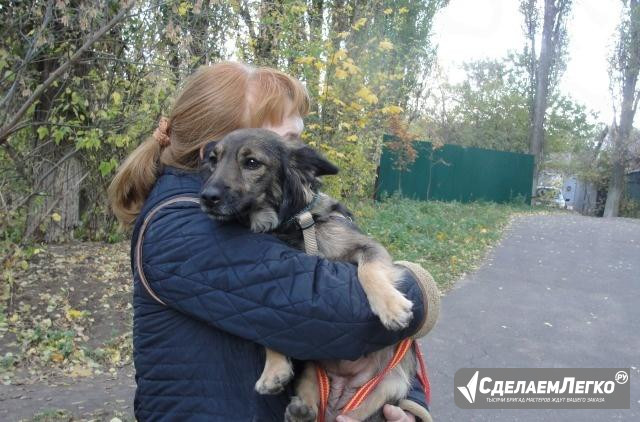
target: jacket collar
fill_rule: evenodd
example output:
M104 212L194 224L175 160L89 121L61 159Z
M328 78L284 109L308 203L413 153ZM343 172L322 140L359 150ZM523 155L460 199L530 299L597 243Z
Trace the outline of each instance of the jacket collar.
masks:
M164 166L161 170L155 184L146 200L144 205L139 215L138 215L134 229L134 234L137 227L148 211L164 200L174 196L183 195L188 195L199 196L202 184L202 178L199 170L186 170L168 166Z

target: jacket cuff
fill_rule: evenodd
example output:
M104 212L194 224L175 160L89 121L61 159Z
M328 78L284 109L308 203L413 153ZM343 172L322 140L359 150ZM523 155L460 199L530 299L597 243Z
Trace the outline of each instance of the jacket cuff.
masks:
M419 421L426 422L432 422L431 416L429 412L426 408L419 404L411 400L407 399L403 399L398 403L398 407L399 407L405 411L410 413L414 415Z
M423 322L419 325L417 330L411 337L416 338L420 338L426 335L434 327L439 315L440 303L440 292L431 274L419 265L408 261L396 261L395 264L406 268L413 276L422 293L424 309L424 317Z

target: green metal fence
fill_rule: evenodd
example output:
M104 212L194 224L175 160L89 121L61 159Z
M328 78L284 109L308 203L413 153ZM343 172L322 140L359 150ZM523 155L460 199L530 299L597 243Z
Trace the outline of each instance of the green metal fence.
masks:
M385 146L381 159L376 186L376 198L397 192L406 197L424 200L431 199L435 200L468 202L478 200L484 200L498 202L508 202L520 197L529 202L531 198L534 159L533 155L451 145L445 145L434 150L429 142L414 141L413 145L417 153L416 161L405 171L399 171L395 165L396 153ZM393 139L386 134L384 140L385 144Z

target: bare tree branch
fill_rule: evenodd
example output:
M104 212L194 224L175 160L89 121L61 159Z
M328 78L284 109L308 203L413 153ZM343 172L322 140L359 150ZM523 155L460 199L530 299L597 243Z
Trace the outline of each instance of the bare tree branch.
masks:
M130 0L110 21L91 36L66 62L61 65L53 72L49 76L44 82L37 87L31 95L15 113L12 113L13 116L11 120L0 128L0 145L6 142L8 138L15 130L17 124L31 106L50 85L55 81L73 64L97 41L122 20L135 3L135 0Z
M0 108L10 103L15 93L17 87L19 83L22 71L32 60L38 52L38 42L45 28L47 27L52 16L53 0L48 0L45 14L41 25L33 37L24 59L15 74L15 78L13 84L4 97L0 102Z

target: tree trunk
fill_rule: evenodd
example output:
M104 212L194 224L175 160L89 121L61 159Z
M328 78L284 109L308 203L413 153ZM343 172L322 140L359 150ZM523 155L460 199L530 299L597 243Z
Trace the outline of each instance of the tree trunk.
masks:
M309 43L314 46L320 44L322 40L323 17L324 7L324 0L313 0L311 8L309 11L309 17L308 21L309 25ZM309 75L307 87L312 98L317 98L318 94L320 91L320 69L312 68ZM318 101L312 101L312 110L315 114L315 116L319 116L321 112Z
M34 196L29 204L25 234L25 238L34 238L48 242L61 242L73 238L73 231L79 224L79 209L80 185L83 177L81 162L74 157L70 157L56 167L49 165L41 167L41 190L43 194Z
M612 166L612 170L603 217L618 217L619 207L624 189L624 171L625 169L623 160L616 159Z
M273 51L277 46L277 22L281 17L283 10L282 0L262 0L259 10L259 24L255 50L257 64L277 67L277 57L274 58Z
M640 69L640 0L629 0L629 14L630 22L628 39L624 39L622 33L619 47L622 52L619 57L621 61L613 64L620 68L622 79L622 101L620 109L620 125L614 132L614 147L612 171L603 217L617 217L624 188L624 182L627 148L633 125L633 121L638 103L637 97L640 93L636 92L636 88ZM621 32L625 30L621 27Z
M535 195L543 158L544 136L544 127L545 115L548 103L549 85L549 78L555 49L553 43L553 33L554 23L558 12L554 0L545 0L545 6L543 28L540 55L536 72L536 83L534 97L532 125L530 132L530 152L534 157L534 169L532 191L532 195Z

